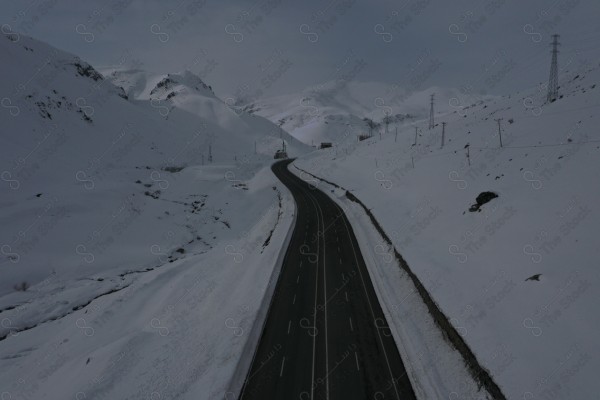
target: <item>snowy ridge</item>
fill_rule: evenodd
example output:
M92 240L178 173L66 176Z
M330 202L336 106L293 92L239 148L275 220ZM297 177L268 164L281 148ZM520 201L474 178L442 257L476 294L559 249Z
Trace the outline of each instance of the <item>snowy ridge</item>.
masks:
M373 133L364 119L370 119L382 126L386 118L390 118L392 125L409 123L429 115L429 95L435 93L437 100L437 111L443 113L452 110L452 106L463 104L467 97L457 89L435 87L409 92L401 87L375 82L324 82L301 92L261 100L246 106L247 111L267 118L282 127L304 143L316 145L323 141L338 143L347 141L350 136L354 141L358 135ZM493 96L481 96L486 100Z
M112 68L103 70L109 80L116 85L123 87L132 98L159 112L164 118L177 124L188 126L199 123L198 118L212 130L211 124L217 124L219 129L225 132L214 135L213 150L230 153L231 159L244 152L254 152L255 146L258 153L271 156L282 146L280 138L284 140L291 155L298 155L310 149L264 118L234 109L216 96L209 85L203 82L201 78L188 71L175 74L151 74L138 70ZM233 148L241 148L245 151L236 151L226 150Z

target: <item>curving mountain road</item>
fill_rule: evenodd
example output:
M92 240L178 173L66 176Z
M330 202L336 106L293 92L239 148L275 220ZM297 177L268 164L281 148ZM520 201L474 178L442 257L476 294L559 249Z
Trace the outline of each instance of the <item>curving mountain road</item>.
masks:
M293 194L298 210L297 220L268 313L262 335L249 372L240 395L240 399L296 399L300 400L319 399L414 399L415 396L399 353L379 303L353 231L341 208L326 195L292 174L287 168L292 159L274 163L272 170Z

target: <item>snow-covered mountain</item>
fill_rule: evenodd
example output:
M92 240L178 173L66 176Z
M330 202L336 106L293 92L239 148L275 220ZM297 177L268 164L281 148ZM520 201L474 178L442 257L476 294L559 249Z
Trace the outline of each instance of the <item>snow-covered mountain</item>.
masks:
M209 398L223 392L242 352L246 339L224 334L223 315L231 315L243 330L252 325L291 223L293 205L291 198L269 169L275 152L285 142L290 155L298 155L310 149L262 117L237 113L216 97L208 85L189 72L162 76L142 84L139 79L119 80L117 86L81 59L21 34L0 34L3 62L0 68L0 126L3 142L0 153L0 391L14 398L89 398L97 395L124 398L146 397ZM184 373L173 375L183 361L190 368Z
M359 134L373 134L380 131L385 131L385 120L389 118L388 131L429 115L430 94L436 94L436 113L444 113L465 103L467 97L457 89L433 87L420 91L408 91L398 86L374 82L346 81L332 81L308 88L299 93L279 96L260 100L246 106L245 110L251 113L263 116L283 127L288 132L306 144L316 144L323 141L338 143L351 138L354 142ZM365 117L380 125L371 129Z
M600 296L600 277L597 266L600 255L596 230L599 224L600 180L600 65L581 57L562 70L560 76L560 98L553 102L546 102L546 87L542 85L503 97L482 99L475 96L436 116L436 127L429 131L426 117L400 129L397 140L392 134L352 143L341 143L337 148L315 152L294 162L300 167L350 190L372 211L393 244L461 335L509 398L589 398L595 396L594 374L600 367L597 333L600 328L600 316L596 309ZM414 336L410 315L401 312L418 304L418 297L397 289L404 281L387 243L375 234L364 248L365 257L375 260L388 288L381 297L390 300L388 306L399 331ZM335 197L345 198L344 190L335 190ZM356 225L364 224L364 218L354 217ZM327 186L304 174L314 184Z
M273 155L277 149L281 147L281 138L285 141L290 154L299 154L307 150L305 146L266 119L234 109L216 96L211 87L189 71L171 74L153 74L139 70L117 69L105 69L101 70L113 84L122 88L129 97L149 105L167 119L178 124L193 125L198 117L222 130L214 142L214 148L217 152L228 153L231 159L245 153L253 153L255 145L259 154Z
M161 77L139 96L147 92L147 100L131 100L131 85L126 91L107 80L92 67L76 57L24 36L0 36L0 45L9 62L4 66L0 91L7 94L2 101L2 130L6 143L2 148L2 180L9 196L3 197L5 217L14 218L9 226L18 226L19 219L29 214L56 196L63 198L68 194L59 190L74 190L80 195L103 191L118 181L123 181L123 171L148 170L155 174L139 172L131 184L147 174L153 190L164 174L193 165L234 165L239 164L264 165L272 160L275 150L281 147L280 131L277 126L258 116L238 115L214 95L210 88L190 72ZM297 154L307 150L305 146L283 133L289 154ZM19 232L4 231L2 243L16 251L17 245L9 245L13 241L20 242ZM44 279L39 274L20 271L17 275L31 283ZM2 281L1 293L10 290L16 278ZM238 179L250 179L255 169L247 168Z

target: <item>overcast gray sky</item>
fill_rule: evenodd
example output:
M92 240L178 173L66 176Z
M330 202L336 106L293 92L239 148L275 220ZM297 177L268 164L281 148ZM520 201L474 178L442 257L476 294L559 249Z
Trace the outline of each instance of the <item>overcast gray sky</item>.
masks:
M296 91L308 86L338 79L382 82L414 90L433 86L466 87L478 93L503 93L530 86L547 79L549 70L551 33L561 33L561 64L575 66L585 60L597 62L600 52L600 2L592 0L312 0L3 0L0 6L2 30L12 29L31 36L78 55L95 66L107 66L125 62L153 72L172 72L188 69L200 75L223 97L271 95Z

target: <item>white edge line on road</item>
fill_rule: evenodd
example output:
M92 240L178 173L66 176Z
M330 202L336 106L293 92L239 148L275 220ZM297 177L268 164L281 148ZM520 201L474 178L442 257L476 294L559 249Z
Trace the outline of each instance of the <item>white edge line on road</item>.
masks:
M359 263L358 258L352 237L349 229L345 219L343 219L344 224L346 232L352 248L356 264L363 287L368 304L371 311L371 316L374 317L374 310L367 292L367 288ZM394 376L392 372L391 367L389 363L389 359L381 336L381 332L376 327L376 330L383 352L390 375L391 376L394 389L397 399L400 399L400 397ZM337 206L341 211L341 207Z

